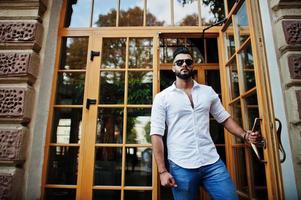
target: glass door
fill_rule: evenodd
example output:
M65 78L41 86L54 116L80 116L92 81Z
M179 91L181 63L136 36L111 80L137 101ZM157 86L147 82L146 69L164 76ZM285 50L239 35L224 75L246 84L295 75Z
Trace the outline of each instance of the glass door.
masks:
M137 38L134 33L128 34L122 33L117 34L105 33L100 35L96 30L85 37L69 37L63 38L60 44L61 55L58 59L59 67L57 73L54 102L50 116L49 137L46 149L44 173L46 174L43 183L43 199L96 199L109 200L156 199L156 179L149 132L151 108L154 92L154 65L155 61L154 40L152 35L140 34Z
M153 184L153 164L151 144L149 133L150 125L151 106L153 99L153 70L154 56L153 37L134 37L132 33L128 38L125 33L120 36L99 36L96 32L93 39L93 51L101 56L93 58L90 74L90 85L88 97L96 103L88 109L88 115L89 121L87 129L90 135L86 137L82 177L80 185L85 187L79 191L80 198L95 199L153 199L155 195Z
M226 101L226 108L230 111L233 118L246 130L251 130L254 128L259 131L263 136L265 144L257 148L260 161L255 154L252 147L246 144L241 139L228 134L226 138L228 149L228 167L230 168L231 174L236 184L239 197L243 199L281 199L281 180L277 179L280 173L277 169L281 165L277 161L278 152L274 152L272 147L277 145L272 135L275 134L270 128L269 123L272 119L267 113L267 104L265 104L265 94L266 86L263 80L263 66L259 65L257 49L255 38L254 26L254 16L256 12L254 8L249 0L243 1L241 0L236 3L232 9L227 21L222 30L221 41L223 64L221 71L224 84L223 88ZM255 118L259 118L256 127L254 124Z

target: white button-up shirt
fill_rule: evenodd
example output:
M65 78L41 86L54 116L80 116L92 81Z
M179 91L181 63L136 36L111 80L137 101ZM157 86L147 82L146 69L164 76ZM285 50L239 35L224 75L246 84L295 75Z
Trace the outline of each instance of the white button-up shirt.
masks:
M215 145L210 135L209 128L209 122L210 118L209 113L220 123L224 122L230 115L223 107L218 96L212 88L208 86L199 84L194 81L192 92L192 97L194 105L193 109L189 98L183 90L176 88L175 83L156 95L152 106L151 123L151 129L150 134L155 135L153 134L164 136L165 126L166 124L168 129L167 136L168 159L180 166L184 168L196 168L216 162L219 158Z

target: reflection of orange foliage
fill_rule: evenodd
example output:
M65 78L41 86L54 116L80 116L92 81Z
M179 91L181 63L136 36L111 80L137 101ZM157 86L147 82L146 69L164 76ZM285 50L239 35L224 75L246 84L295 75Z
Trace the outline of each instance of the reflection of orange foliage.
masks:
M119 15L119 26L143 26L143 18L144 12L141 8L136 6L125 11L124 10L120 10ZM116 20L117 14L115 9L112 9L109 14L103 15L99 15L98 21L95 23L98 27L111 26L115 26L116 24ZM147 21L147 25L152 26L162 26L164 23L164 21L160 22L156 18L153 14L149 13L147 13L146 17Z
M180 23L180 26L197 26L199 24L198 21L198 15L196 14L191 14L193 15L189 15L184 18Z

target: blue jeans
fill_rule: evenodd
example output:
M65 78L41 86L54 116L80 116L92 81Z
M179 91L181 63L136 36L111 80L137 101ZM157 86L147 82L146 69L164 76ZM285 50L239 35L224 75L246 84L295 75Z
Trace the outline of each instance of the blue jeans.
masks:
M171 161L169 161L170 167L170 172L176 181L177 187L172 188L173 195L175 200L198 200L200 195L199 189L201 185L208 193L212 199L217 200L237 200L238 198L236 193L236 189L228 172L222 160L220 158L218 161L212 164L204 166L194 169L186 169L181 167L177 165Z

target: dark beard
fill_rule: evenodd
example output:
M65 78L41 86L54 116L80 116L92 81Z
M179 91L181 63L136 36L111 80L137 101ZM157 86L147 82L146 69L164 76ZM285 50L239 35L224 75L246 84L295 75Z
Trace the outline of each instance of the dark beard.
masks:
M187 80L191 78L192 76L193 78L194 72L195 71L189 71L189 73L183 74L182 74L178 71L174 73L176 74L175 75L179 78L185 80Z

